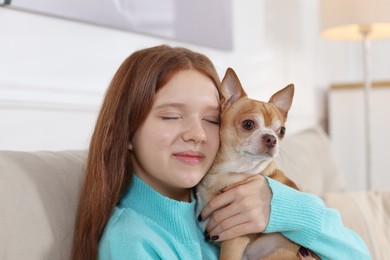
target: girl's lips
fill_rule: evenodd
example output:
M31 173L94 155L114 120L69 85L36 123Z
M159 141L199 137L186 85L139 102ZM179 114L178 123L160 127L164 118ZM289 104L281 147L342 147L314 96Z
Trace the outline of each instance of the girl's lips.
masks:
M187 152L181 152L172 154L176 157L176 158L183 162L187 164L197 164L201 162L205 157L203 153L190 151L185 151Z

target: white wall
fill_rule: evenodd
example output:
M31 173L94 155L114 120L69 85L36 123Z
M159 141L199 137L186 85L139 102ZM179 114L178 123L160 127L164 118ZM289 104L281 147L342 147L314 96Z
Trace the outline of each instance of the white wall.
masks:
M118 66L129 54L138 49L164 43L176 45L180 43L70 21L0 7L0 24L8 25L1 29L0 44L0 149L23 150L53 150L86 148L89 140L104 92ZM186 45L196 50L208 51L216 56L220 63L224 63L223 53L219 51L203 49L196 46Z
M213 60L221 77L228 65L235 69L250 96L264 100L277 90L292 82L296 85L296 94L288 124L291 133L298 130L324 121L324 91L332 82L359 81L361 77L361 52L359 43L328 42L319 38L318 23L318 0L233 0L233 20L234 50L227 52L191 44L172 41L136 34L4 8L0 8L0 100L0 149L23 150L53 150L86 148L104 92L120 63L134 50L158 44L182 45L204 53ZM389 40L373 43L373 79L389 79L390 48Z

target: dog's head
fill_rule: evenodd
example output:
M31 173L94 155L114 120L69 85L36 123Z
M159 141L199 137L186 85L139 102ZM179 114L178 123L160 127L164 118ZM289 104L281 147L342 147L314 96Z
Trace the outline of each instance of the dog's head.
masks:
M221 126L220 130L221 144L219 156L219 160L224 161L228 160L232 162L228 167L233 167L235 171L243 172L251 174L256 174L264 170L273 159L278 155L279 149L279 143L284 136L286 131L285 124L288 112L291 106L294 92L294 85L291 84L274 94L268 102L259 101L248 98L238 78L232 69L228 68L224 77L220 88L221 100Z

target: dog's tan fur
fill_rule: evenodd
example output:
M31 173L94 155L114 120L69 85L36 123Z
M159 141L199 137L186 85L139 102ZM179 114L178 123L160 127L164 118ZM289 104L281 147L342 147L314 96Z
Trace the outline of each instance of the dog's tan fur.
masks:
M221 144L215 160L210 170L197 187L197 196L200 201L198 211L199 212L207 202L219 194L225 189L242 182L248 181L259 174L270 177L294 188L298 189L294 182L288 179L281 171L277 170L273 159L278 154L279 144L284 135L283 130L287 115L291 105L294 92L294 86L290 85L274 94L268 103L249 99L244 91L238 78L233 70L229 68L222 82L220 90L221 96L221 126L220 130ZM245 236L222 242L220 254L220 259L228 260L245 259L298 259L299 245L292 242L280 234L261 234ZM275 142L275 146L267 146L268 138L263 136L274 136L270 140ZM246 128L245 123L250 124L254 122L253 129ZM202 225L205 229L207 221Z

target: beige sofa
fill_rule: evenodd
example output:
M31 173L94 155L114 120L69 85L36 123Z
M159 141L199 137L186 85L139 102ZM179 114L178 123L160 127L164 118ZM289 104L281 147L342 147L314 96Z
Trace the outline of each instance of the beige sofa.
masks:
M19 260L23 259L38 260L69 259L75 213L82 176L82 172L85 155L85 151L33 152L0 151L0 259L7 260ZM361 235L368 245L374 259L390 259L390 191L364 192L345 192L340 173L334 159L329 140L320 128L313 128L287 137L284 141L278 162L281 168L293 179L299 184L302 190L322 196L328 205L339 209L345 224L353 229Z

